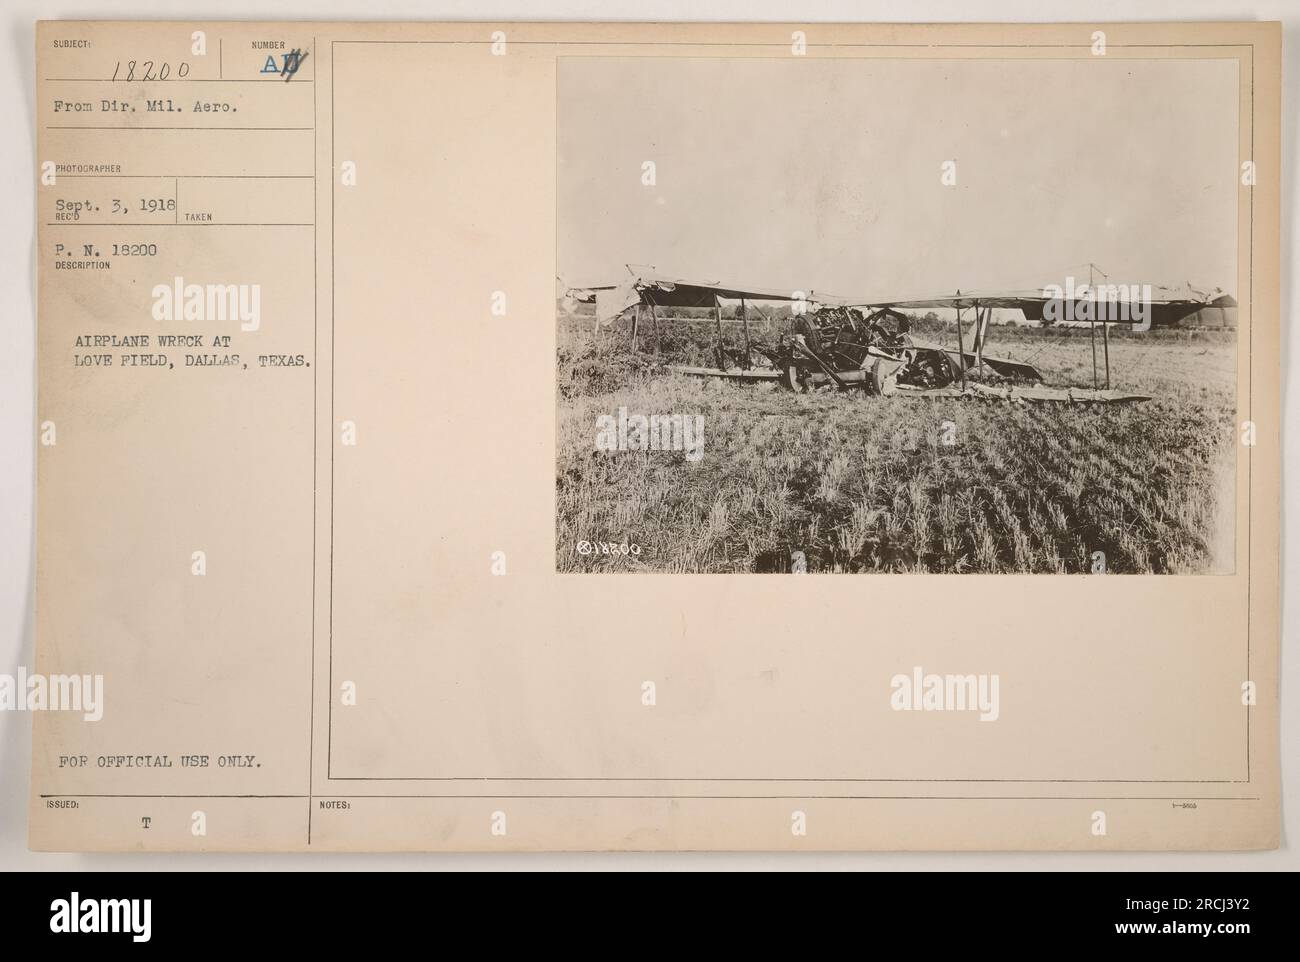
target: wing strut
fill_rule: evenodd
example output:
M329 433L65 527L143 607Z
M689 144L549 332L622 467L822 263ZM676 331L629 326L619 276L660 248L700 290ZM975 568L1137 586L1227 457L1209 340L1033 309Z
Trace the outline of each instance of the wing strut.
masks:
M748 324L745 298L740 298L740 313L742 321L745 345L745 358L742 368L748 370L751 365L751 342Z
M661 353L661 338L657 308L653 300L649 300L649 306L655 339L655 354Z
M1098 386L1097 369L1097 359L1095 329L1095 320L1090 317L1089 321L1090 329L1090 342L1092 357L1093 381L1093 389L1096 390Z
M1103 322L1103 340L1105 367L1105 386L1108 391L1111 387L1109 361L1109 325Z
M722 325L722 318L721 301L715 293L714 300L714 310L718 342L717 347L717 352L718 366L720 370L726 370L725 352Z
M962 324L961 315L962 311L961 307L958 307L956 313L956 329L958 345L958 366L960 371L962 391L966 391L965 354L963 345Z

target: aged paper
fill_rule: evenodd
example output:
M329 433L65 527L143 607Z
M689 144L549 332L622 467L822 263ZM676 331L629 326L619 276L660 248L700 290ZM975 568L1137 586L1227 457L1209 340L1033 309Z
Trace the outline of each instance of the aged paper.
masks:
M35 715L30 844L39 850L1259 849L1278 845L1279 146L1280 32L1276 24L959 25L44 23L37 32L39 363L37 669L14 692L45 692Z

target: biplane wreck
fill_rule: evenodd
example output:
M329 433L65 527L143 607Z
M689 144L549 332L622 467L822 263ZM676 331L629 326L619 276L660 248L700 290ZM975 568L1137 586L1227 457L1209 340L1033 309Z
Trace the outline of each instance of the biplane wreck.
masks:
M714 367L672 366L668 369L684 375L748 382L776 382L788 390L805 391L828 388L880 396L973 397L1025 403L1112 404L1149 400L1151 396L1112 389L1110 365L1110 324L1130 324L1143 331L1151 326L1167 326L1207 306L1209 300L1191 292L1187 297L1136 300L1124 288L1100 303L1103 311L1074 300L1063 304L1057 291L972 292L913 299L850 298L667 278L629 266L630 278L619 285L567 289L568 298L596 304L597 321L605 323L630 312L633 350L646 314L658 333L661 308L710 308L717 331ZM1093 362L1093 387L1050 387L1033 365L987 352L993 309L1016 309L1033 321L1055 314L1088 322ZM771 346L751 339L747 308L756 301L794 303L793 329ZM914 337L906 311L940 308L956 311L956 348ZM722 301L738 302L744 341L739 347L728 346L722 330Z

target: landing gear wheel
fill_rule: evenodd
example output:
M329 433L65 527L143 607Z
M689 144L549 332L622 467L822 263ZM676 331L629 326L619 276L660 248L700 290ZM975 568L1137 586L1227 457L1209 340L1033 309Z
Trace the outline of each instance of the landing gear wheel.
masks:
M891 391L894 383L894 377L904 366L903 362L879 358L871 366L868 379L868 393L875 395L882 395Z

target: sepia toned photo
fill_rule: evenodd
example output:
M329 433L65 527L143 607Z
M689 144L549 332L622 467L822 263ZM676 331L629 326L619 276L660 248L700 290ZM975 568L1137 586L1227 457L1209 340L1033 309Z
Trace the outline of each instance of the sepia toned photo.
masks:
M561 58L558 69L557 567L560 571L1149 574L1232 573L1236 552L1238 227L1238 76L1235 62L1210 59L800 59Z
M441 853L905 853L1243 851L1282 844L1279 691L1282 287L1281 26L1267 23L369 23L46 21L35 27L28 197L34 224L15 266L36 265L31 349L36 383L20 439L32 462L27 558L29 654L0 667L0 704L11 724L13 838L36 859L59 853L231 853ZM118 892L69 885L39 906L59 932ZM1146 906L1167 893L1126 890Z

